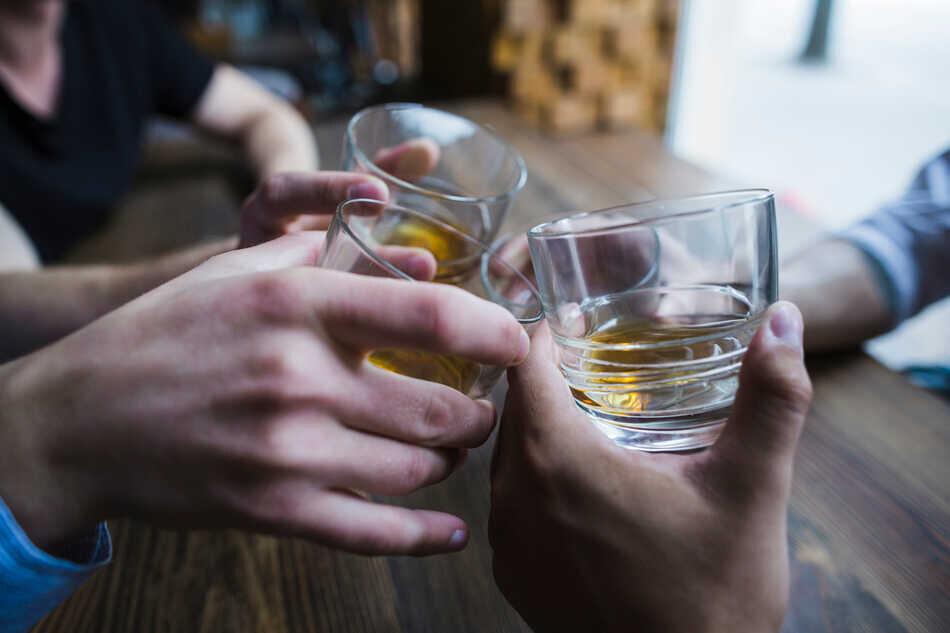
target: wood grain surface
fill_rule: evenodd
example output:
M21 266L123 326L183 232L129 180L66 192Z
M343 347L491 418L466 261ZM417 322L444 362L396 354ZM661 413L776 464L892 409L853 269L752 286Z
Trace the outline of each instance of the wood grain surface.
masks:
M398 501L408 506L437 508L458 514L471 525L471 541L464 553L434 558L368 558L343 554L305 542L228 532L180 532L161 530L131 520L112 523L116 560L35 628L43 633L174 632L319 632L362 633L378 631L480 633L529 631L493 585L487 534L490 444L474 451L462 469L445 482ZM950 405L915 387L859 352L809 359L816 396L799 451L789 518L792 562L792 600L783 630L787 633L848 632L942 632L950 629ZM530 174L528 184L514 204L506 230L522 230L541 219L572 211L597 208L650 197L687 194L724 188L730 184L670 155L658 139L640 133L600 134L554 141L529 130L494 102L469 102L448 107L494 128L524 155ZM333 121L318 127L323 168L338 167L344 121ZM779 211L781 249L814 237L817 228Z

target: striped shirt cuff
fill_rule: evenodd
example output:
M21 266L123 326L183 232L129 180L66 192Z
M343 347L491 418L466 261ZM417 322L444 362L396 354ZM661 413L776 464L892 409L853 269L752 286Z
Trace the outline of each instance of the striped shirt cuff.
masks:
M912 255L874 227L860 222L835 236L845 240L856 246L865 256L870 264L879 288L887 303L891 317L891 326L895 326L913 315L916 301L917 276L918 266Z

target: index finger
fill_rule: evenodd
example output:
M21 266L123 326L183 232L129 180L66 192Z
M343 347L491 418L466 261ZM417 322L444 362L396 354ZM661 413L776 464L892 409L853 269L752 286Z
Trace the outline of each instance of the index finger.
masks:
M267 178L253 195L253 204L260 206L270 220L310 214L333 214L339 203L352 198L370 198L384 201L388 199L388 189L382 181L374 176L355 172L317 171L319 172L289 172L276 174Z
M382 348L402 347L459 356L482 363L507 366L518 364L527 356L530 342L527 334L515 318L505 309L452 286L373 277L323 269L319 283L308 276L302 289L320 288L320 297L314 300L316 315L332 337L344 344L365 351ZM299 269L303 274L318 272Z

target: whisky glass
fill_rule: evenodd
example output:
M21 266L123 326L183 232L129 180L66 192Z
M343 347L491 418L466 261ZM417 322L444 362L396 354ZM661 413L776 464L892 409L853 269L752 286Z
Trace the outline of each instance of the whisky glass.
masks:
M765 189L754 189L646 202L565 217L533 227L527 237L542 302L558 351L558 363L579 408L609 437L621 446L650 451L673 451L700 448L714 442L733 405L742 358L766 310L777 298L776 226L773 194Z
M525 185L527 173L523 159L515 150L491 130L457 115L411 103L391 103L367 108L352 117L346 128L342 168L346 171L358 171L372 174L382 179L389 186L391 202L435 217L486 244L495 238L514 196Z
M533 283L488 247L450 225L416 210L374 200L356 199L342 203L336 210L318 265L325 268L404 280L408 282L431 281L457 286L507 309L525 328L537 322L543 317L539 295ZM447 385L475 399L486 396L504 372L504 367L487 365L458 357L411 349L375 349L367 358L372 364L397 373ZM436 261L435 270L419 265L418 249L430 250ZM457 262L460 258L477 262L462 274L444 262Z

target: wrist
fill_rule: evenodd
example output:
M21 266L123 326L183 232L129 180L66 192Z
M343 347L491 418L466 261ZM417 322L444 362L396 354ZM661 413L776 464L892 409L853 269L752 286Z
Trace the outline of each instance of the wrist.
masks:
M78 457L79 445L64 451L58 448L61 444L57 422L50 414L55 408L56 396L62 389L42 389L46 381L36 382L37 377L46 378L38 366L43 364L42 352L0 366L0 496L23 531L38 548L51 552L77 535L86 534L100 520L93 497L84 484L89 479L57 463L57 455L72 453Z
M197 267L216 255L235 249L238 245L238 237L234 235L216 238L190 246L178 251L123 266L116 273L121 280L121 285L126 288L125 301L129 301Z

